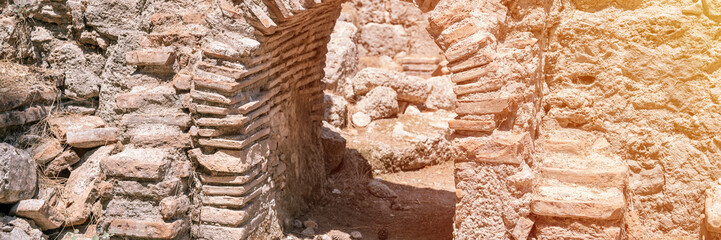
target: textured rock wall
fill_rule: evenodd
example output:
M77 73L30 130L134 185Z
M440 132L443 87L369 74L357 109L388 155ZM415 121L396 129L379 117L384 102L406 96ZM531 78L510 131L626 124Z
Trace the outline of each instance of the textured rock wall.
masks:
M624 219L625 236L631 239L656 239L660 238L697 239L706 234L705 217L711 219L706 211L710 210L704 191L719 179L719 138L719 72L718 4L714 1L573 1L555 3L549 21L549 45L546 51L546 74L543 105L544 118L542 132L563 128L580 129L607 139L613 152L622 158L629 170Z

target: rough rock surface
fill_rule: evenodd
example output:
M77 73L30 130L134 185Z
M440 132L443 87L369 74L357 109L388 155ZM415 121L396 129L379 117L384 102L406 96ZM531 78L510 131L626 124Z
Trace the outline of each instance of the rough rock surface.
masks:
M343 97L331 94L326 93L324 97L325 113L324 120L334 126L340 128L345 127L347 122L348 116L348 102Z
M364 129L359 129L358 133L344 132L344 136L347 140L348 148L358 151L364 159L368 161L372 169L384 172L392 172L413 170L455 159L455 153L449 139L451 132L448 128L447 121L453 117L451 113L439 111L440 112L431 112L414 115L402 115L397 119L382 119L374 121Z
M391 117L400 112L399 108L397 96L398 96L392 88L380 86L373 89L364 97L358 102L357 106L358 110L366 114L373 120Z
M398 100L406 101L416 103L424 103L426 100L431 90L431 87L419 78L411 77L399 72L375 68L365 68L355 75L353 82L353 88L356 96L361 96L368 93L376 87L381 86L391 88L397 92L398 96Z
M0 143L0 176L3 180L0 184L0 203L7 204L16 202L25 199L31 198L35 195L37 187L37 182L36 163L27 152L16 148L6 143Z
M330 173L331 172L337 169L344 159L344 155L346 150L346 140L341 134L341 130L331 125L326 122L323 122L323 126L321 132L321 136L323 147L324 153L324 157L326 172Z

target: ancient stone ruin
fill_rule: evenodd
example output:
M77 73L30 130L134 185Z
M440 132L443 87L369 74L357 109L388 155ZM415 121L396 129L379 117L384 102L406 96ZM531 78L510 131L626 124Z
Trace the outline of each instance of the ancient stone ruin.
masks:
M43 0L0 0L0 239L525 239L721 239L721 0L660 1L656 0Z

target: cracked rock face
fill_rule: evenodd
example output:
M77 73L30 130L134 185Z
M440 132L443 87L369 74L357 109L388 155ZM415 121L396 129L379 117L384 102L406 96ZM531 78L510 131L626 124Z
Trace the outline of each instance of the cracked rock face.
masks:
M36 191L37 178L36 171L36 163L27 152L23 151L5 143L0 143L0 177L3 181L0 181L0 203L7 204L16 202L24 199L28 199L34 196Z

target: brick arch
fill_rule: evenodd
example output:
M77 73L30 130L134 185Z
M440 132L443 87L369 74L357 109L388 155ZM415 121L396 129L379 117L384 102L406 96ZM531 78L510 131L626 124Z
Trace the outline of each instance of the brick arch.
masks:
M166 155L177 151L186 152L192 167L172 162L172 170L160 171L167 176L155 176L155 180L165 182L173 174L191 179L190 190L174 192L175 198L161 203L162 219L147 220L137 217L109 223L110 232L119 236L136 237L217 239L221 236L235 239L276 237L287 220L305 208L320 194L322 182L325 178L320 141L320 128L323 116L323 91L321 84L327 44L342 2L338 0L216 0L202 15L205 21L181 21L185 25L206 24L208 31L202 34L189 35L184 45L179 47L165 41L148 41L141 50L128 54L129 63L144 66L145 70L171 72L175 94L167 94L160 89L137 94L156 94L158 99L177 97L191 117L193 124L187 131L192 139L190 146L162 145L155 148L171 149ZM511 58L497 59L499 46L525 49L530 59L541 53L533 35L507 38L499 26L509 14L506 1L415 0L415 4L431 15L429 31L443 51L448 63L446 69L451 75L458 98L457 112L460 116L449 125L458 132L456 144L467 156L458 161L459 171L485 164L496 164L510 172L519 171L530 153L524 147L535 127L535 118L518 120L519 112L526 111L533 117L538 95L534 87L540 78L539 67L517 75L503 75ZM489 237L466 233L477 227L472 220L494 212L474 212L466 205L478 198L473 191L481 191L465 183L478 180L457 174L459 204L456 217L456 236ZM191 202L191 208L187 213L173 207L173 199ZM507 155L492 157L481 147L490 144ZM151 32L145 39L168 38L178 41L176 35ZM158 159L154 165L144 167L161 169L166 159ZM525 63L514 58L513 67L523 68ZM510 95L500 89L514 89Z

